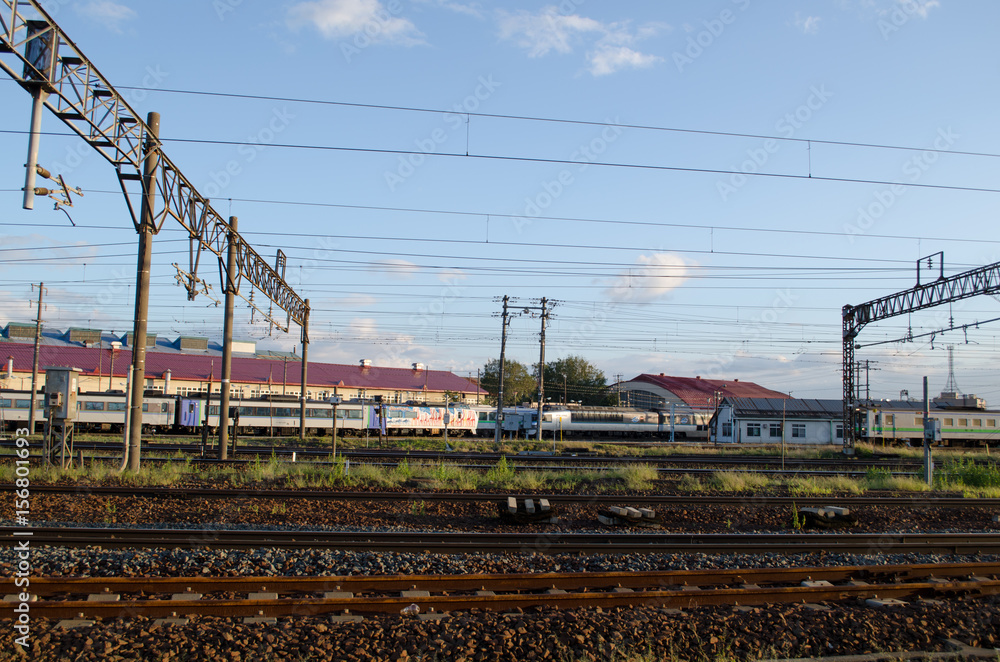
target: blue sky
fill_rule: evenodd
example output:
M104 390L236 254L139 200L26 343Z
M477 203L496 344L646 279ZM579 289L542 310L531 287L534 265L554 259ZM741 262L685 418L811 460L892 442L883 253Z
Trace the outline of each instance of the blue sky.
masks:
M840 397L840 308L912 287L917 259L943 250L947 275L1000 260L995 227L1000 145L996 124L1000 6L986 1L890 0L655 2L468 2L457 0L325 0L260 4L233 0L161 3L55 0L42 4L139 114L158 111L166 152L223 216L238 216L240 232L269 260L280 247L288 256L287 281L313 305L310 359L406 366L415 362L468 375L499 354L499 296L508 295L528 307L542 297L557 301L547 333L547 359L579 353L613 378L646 372L750 380L803 397ZM20 210L30 101L20 86L0 79L0 275L0 322L30 320L31 282L46 281L49 327L89 326L123 333L131 329L136 237L111 167L78 138L44 135L39 162L85 192L67 216L40 199L34 211ZM876 398L919 392L922 374L938 392L947 378L947 345L953 345L959 389L1000 402L995 370L998 303L983 297L865 328L862 345L979 322L980 326L860 349ZM187 303L171 263L188 261L181 227L167 225L155 241L150 330L163 335L221 335L221 310L204 298ZM539 320L523 314L511 322L508 357L537 362ZM239 301L236 337L291 349L299 334L273 333ZM208 261L201 271L219 296L218 270ZM66 127L49 113L42 130L66 135Z

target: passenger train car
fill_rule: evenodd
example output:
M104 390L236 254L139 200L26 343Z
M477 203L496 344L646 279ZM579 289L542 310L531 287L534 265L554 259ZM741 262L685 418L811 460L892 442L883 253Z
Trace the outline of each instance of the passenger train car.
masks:
M871 443L885 442L923 444L924 418L922 402L884 401L883 402L863 403L858 406L857 419L859 438ZM940 423L941 445L965 445L971 446L1000 442L1000 411L975 408L962 408L931 405L929 416Z
M569 408L548 404L542 411L542 438L655 438L661 440L670 440L672 432L674 440L707 440L709 412L696 412L674 413L672 422L670 411L651 411L620 407L579 407ZM502 428L505 437L519 437L534 438L537 433L537 409L525 407L508 407L503 410ZM476 406L479 418L477 434L481 436L495 436L496 407Z
M442 434L446 426L449 433L455 435L474 434L478 421L477 412L462 405L436 406L393 404L378 405L371 402L352 401L336 405L336 426L338 435L363 434L366 430L377 434L381 426L383 433L393 435ZM147 392L143 404L143 429L157 432L195 432L205 423L214 430L219 424L219 407L217 396L210 402L201 399ZM285 434L298 430L300 406L297 399L275 397L270 400L231 400L231 413L240 417L237 424L240 434ZM78 393L75 426L80 430L121 430L124 425L126 402L125 393ZM23 427L29 419L30 395L27 391L0 391L0 429ZM329 434L333 427L333 404L321 401L307 401L305 423L307 433ZM37 397L36 420L41 422L46 416L43 398Z

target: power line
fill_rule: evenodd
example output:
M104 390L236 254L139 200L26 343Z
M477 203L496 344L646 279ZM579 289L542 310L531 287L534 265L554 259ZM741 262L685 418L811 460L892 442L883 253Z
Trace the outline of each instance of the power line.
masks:
M736 175L754 177L892 186L899 186L910 188L992 193L1000 193L1000 189L994 188L869 179L786 173L750 172L740 170L597 161L581 161L565 159L453 152L425 152L421 150L353 147L283 143L267 143L269 148L409 156L457 158L552 165L592 166L622 169L721 175ZM176 143L237 146L257 146L256 142L184 138L160 138L161 143ZM39 135L47 135L69 137L74 134L43 132ZM0 133L26 134L26 131L0 130Z
M954 154L958 155L997 158L1000 154L937 149L932 148L847 141L803 138L713 130L706 130L661 126L548 117L446 110L407 106L324 100L298 97L290 97L162 88L156 88L156 92L173 94L308 104L420 113L440 114L503 120L526 121L598 127L613 126L628 129L766 140L805 144L816 144L865 148ZM139 90L149 92L149 88L122 86L117 89Z

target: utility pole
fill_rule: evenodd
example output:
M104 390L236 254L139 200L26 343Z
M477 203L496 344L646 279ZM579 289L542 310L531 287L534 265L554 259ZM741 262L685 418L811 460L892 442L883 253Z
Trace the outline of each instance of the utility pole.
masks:
M155 186L159 156L158 140L160 119L159 113L150 112L147 117L148 132L145 139L142 181L142 193L139 222L136 229L139 235L139 247L132 355L132 392L130 409L129 450L128 469L136 473L140 467L142 420L142 410L145 382L145 362L148 315L150 274L153 236L156 229L153 214L155 202Z
M36 398L39 363L39 356L41 337L42 313L42 304L44 288L44 283L39 283L38 287L39 291L36 318L36 325L34 345L33 366L31 384L31 393L29 409L29 434L35 434L36 416Z
M508 310L509 296L505 295L502 300L503 304L502 321L502 328L501 347L498 374L498 384L497 405L495 429L495 444L496 450L499 450L502 437L503 397L503 388L506 338L509 321Z
M541 305L541 309L540 354L538 384L539 393L537 407L537 440L542 442L542 422L543 418L544 386L545 352L545 340L546 322L548 317L548 313L546 307L547 303L547 299L543 297L540 301Z
M238 287L238 273L236 269L236 260L238 247L236 243L238 220L235 216L229 218L229 239L226 271L224 275L225 294L224 315L222 371L219 418L219 445L218 456L220 460L228 460L229 426L229 412L232 354L233 324L235 297Z
M303 319L301 327L302 360L301 365L300 390L299 440L304 442L305 438L305 427L307 392L307 354L309 341L308 330L308 324L310 308L309 303L309 299L304 299Z

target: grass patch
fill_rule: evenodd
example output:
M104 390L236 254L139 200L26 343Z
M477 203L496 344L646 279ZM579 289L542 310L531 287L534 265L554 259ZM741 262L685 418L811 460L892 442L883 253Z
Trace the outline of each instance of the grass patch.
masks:
M652 486L653 481L658 480L659 476L655 467L644 464L631 464L611 471L611 476L620 480L624 483L625 487L631 490L649 490Z
M731 471L723 472L713 472L708 482L710 487L719 491L736 492L761 491L775 487L777 482L765 475L742 471Z
M792 495L806 495L849 494L858 494L862 493L862 487L857 480L844 476L797 477L787 480L787 487Z

